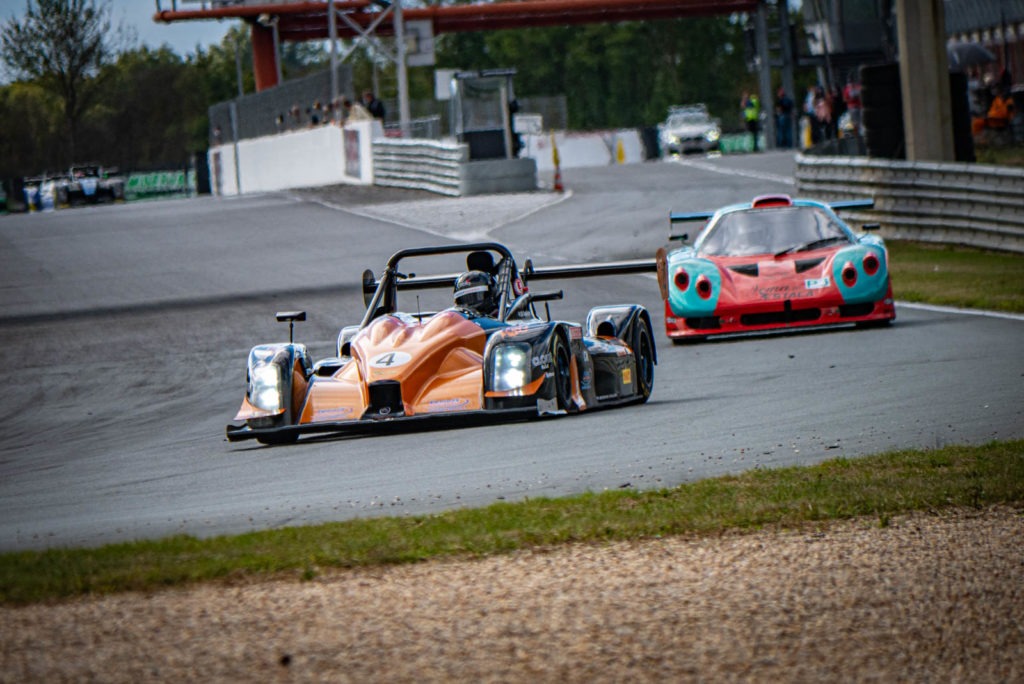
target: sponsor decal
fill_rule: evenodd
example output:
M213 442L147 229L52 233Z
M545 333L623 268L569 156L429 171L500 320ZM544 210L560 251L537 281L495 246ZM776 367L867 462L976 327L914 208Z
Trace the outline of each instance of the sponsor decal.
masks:
M622 378L622 383L625 385L632 385L632 376L631 369L627 368L623 368L621 372Z
M550 352L546 352L532 357L532 365L535 367L546 367L550 364L552 360L552 356Z
M546 399L538 399L537 404L538 415L561 413L557 408L557 400L553 399L548 400Z
M407 353L399 351L389 351L371 358L368 365L373 368L381 368L386 369L401 366L407 363L411 360L411 356Z
M314 412L313 421L328 421L343 420L347 419L351 416L353 409L349 407L338 407L334 408L322 409Z
M433 400L429 402L426 409L428 413L458 411L466 408L469 403L469 399L463 398L453 398L441 400Z
M788 285L776 285L765 287L757 288L756 292L763 301L781 301L787 299L807 298L815 296L815 295L804 290L797 290L792 288Z
M569 331L571 340L577 340L582 339L582 328L578 326L570 326Z
M826 276L827 277L812 279L805 279L805 285L806 289L820 289L829 287L831 283L830 278Z

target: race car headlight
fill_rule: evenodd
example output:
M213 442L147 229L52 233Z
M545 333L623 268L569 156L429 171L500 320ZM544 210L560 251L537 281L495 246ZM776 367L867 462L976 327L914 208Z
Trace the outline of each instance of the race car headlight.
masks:
M714 142L718 140L720 136L720 131L712 129L706 132L704 136L707 142Z
M269 364L251 368L249 375L249 401L258 408L269 411L278 411L284 408L282 388L282 379L279 366L275 364Z
M493 354L493 367L494 391L507 391L519 389L527 384L530 357L529 346L524 344L509 344L496 347Z

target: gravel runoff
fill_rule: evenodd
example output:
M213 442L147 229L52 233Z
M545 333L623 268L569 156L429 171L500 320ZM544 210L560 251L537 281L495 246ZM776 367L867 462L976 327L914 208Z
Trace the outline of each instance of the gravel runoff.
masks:
M872 518L826 524L812 529L561 546L479 559L440 560L394 567L324 571L308 582L293 576L81 599L54 604L0 609L0 682L223 682L656 682L1024 682L1024 518L1021 510L997 507L897 516L885 528Z

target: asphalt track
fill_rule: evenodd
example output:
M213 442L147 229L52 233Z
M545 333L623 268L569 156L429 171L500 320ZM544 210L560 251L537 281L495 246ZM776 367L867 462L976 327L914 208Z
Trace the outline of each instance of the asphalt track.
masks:
M563 171L567 192L447 200L422 193L354 188L224 199L204 198L94 207L52 213L0 217L0 342L5 353L0 402L0 550L84 546L185 533L201 537L368 516L434 513L458 507L626 487L656 488L721 474L870 454L885 450L1024 437L1024 319L901 305L891 328L768 336L674 348L660 333L655 390L649 404L578 416L438 431L310 440L279 448L227 443L223 432L242 399L246 353L253 344L285 338L288 330L273 320L275 310L303 308L310 318L296 330L316 358L330 354L339 326L357 322L362 313L358 275L401 247L484 237L503 241L538 264L649 256L666 241L668 211L709 209L766 192L792 192L792 157L783 153ZM636 301L649 307L661 334L664 312L652 277L622 276L550 284L568 295L552 308L560 318L582 319L593 305Z

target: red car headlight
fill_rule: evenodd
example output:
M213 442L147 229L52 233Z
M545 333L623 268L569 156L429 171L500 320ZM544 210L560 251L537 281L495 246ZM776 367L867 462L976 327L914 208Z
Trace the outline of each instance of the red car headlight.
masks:
M696 284L696 290L699 296L704 299L708 299L712 293L712 286L711 282L705 274L698 277Z
M842 267L841 276L843 283L848 287L852 287L856 284L857 278L857 271L853 264L848 262Z
M681 269L675 273L673 280L675 285L679 291L684 292L688 288L690 280L688 273L685 270Z
M864 258L862 263L865 272L868 276L872 276L876 274L880 267L880 261L874 253L868 253Z

